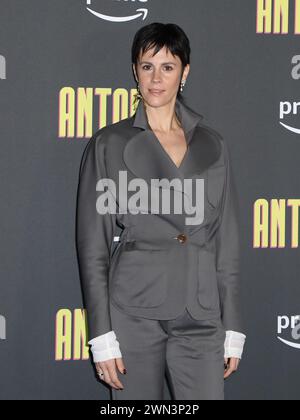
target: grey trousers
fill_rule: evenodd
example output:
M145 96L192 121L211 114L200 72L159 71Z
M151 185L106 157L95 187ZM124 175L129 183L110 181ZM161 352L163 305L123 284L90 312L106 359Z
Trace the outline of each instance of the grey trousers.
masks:
M178 318L170 320L155 320L131 316L122 312L111 303L110 307L112 327L120 344L120 348L127 374L117 373L124 387L123 391L111 388L112 400L164 400L164 392L165 374L167 379L172 399L177 400L224 400L224 343L226 334L220 319L201 321L193 319L186 309Z

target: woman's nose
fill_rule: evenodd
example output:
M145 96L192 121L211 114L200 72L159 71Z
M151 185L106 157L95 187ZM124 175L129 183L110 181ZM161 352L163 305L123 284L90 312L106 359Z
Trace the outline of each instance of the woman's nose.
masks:
M161 75L159 70L154 70L153 75L152 81L155 82L160 82L161 80Z

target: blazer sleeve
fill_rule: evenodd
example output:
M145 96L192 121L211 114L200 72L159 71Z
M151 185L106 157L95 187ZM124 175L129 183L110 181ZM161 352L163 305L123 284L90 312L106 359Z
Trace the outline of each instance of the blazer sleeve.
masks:
M89 340L106 333L112 330L109 307L108 284L108 272L110 261L110 251L112 246L116 216L110 212L101 216L97 211L96 206L97 196L96 185L100 178L106 178L105 157L105 145L102 139L102 134L92 136L83 152L80 170L77 197L76 228L76 241L80 278L87 317L88 331Z
M225 330L230 330L238 332L243 332L243 326L241 309L240 282L240 229L239 208L236 187L233 175L228 147L224 139L222 141L223 145L225 165L225 183L220 216L220 222L218 230L216 234L216 264L218 284L220 299L222 320Z

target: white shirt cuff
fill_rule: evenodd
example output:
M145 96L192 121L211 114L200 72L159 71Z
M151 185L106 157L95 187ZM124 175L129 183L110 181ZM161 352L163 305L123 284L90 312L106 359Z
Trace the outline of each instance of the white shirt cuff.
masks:
M230 357L242 359L242 356L243 350L246 337L244 334L238 332L232 331L226 331L226 337L224 345L225 354L224 352L224 358L232 358Z
M109 332L94 338L87 343L91 345L91 351L93 355L93 359L94 363L116 358L121 358L122 356L119 346L119 343L117 339L114 331L109 331Z

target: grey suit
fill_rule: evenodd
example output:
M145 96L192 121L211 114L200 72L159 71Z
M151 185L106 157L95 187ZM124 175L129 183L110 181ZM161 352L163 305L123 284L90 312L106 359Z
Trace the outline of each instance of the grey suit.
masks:
M241 320L239 290L239 250L238 205L227 145L221 135L201 122L202 117L176 99L176 112L183 127L188 145L186 154L179 168L172 161L149 126L142 102L138 105L136 114L117 123L100 129L89 141L83 155L78 192L77 213L77 244L80 274L88 317L89 339L115 329L111 317L111 305L126 316L158 321L173 320L185 314L200 322L221 319L223 330L243 331ZM145 208L140 214L122 213L122 197L113 197L119 206L119 213L99 215L96 210L96 201L99 195L96 189L96 181L105 178L111 179L118 185L120 171L127 171L128 181L141 177L150 187L151 179L204 179L204 221L197 225L187 225L184 219L188 216L184 211L180 214L152 214ZM168 190L171 200L184 193L166 183L160 187ZM120 241L116 246L113 240L114 235L120 235ZM126 344L118 338L122 349Z

